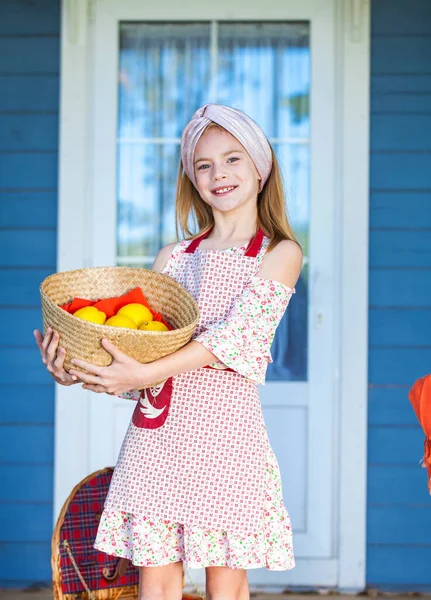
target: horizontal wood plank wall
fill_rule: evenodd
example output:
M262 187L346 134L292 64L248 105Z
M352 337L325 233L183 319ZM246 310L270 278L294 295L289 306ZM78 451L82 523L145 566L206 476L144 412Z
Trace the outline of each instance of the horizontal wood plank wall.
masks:
M427 0L372 0L371 112L370 215L369 402L367 568L367 586L388 590L431 590L431 500L427 488L426 472L418 466L423 450L423 435L407 397L408 391L415 380L431 371L431 3Z
M0 314L2 326L0 346L0 581L0 587L18 588L51 583L50 565L53 504L53 451L54 387L51 379L44 369L32 333L34 328L42 328L38 286L43 278L56 270L58 144L60 0L4 0L0 5L0 189Z

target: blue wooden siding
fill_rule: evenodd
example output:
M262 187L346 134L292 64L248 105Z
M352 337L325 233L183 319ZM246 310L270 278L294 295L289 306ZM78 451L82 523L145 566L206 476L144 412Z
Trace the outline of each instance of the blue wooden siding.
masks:
M51 379L41 366L40 357L32 335L33 328L41 328L40 303L38 287L43 278L56 270L59 74L60 0L3 0L0 4L0 274L0 317L2 324L0 357L0 587L25 587L39 583L49 584L51 579L50 558L50 541L53 523L53 501L54 387Z
M418 464L423 450L423 436L407 398L408 391L415 379L431 371L431 3L427 0L372 0L370 213L369 398L367 569L367 586L390 590L431 590L431 500L427 490L426 473Z

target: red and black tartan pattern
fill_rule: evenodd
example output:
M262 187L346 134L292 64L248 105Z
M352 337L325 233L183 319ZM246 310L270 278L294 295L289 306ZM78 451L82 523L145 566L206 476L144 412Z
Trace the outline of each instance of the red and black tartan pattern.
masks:
M108 581L103 577L103 569L108 568L111 576L114 572L119 558L97 551L93 546L96 536L100 518L112 476L112 468L110 470L96 476L85 483L70 501L60 533L60 560L62 591L66 594L85 592L85 590L79 578L63 545L63 541L67 540L76 563L84 579L91 591L115 587L138 585L139 570L131 564L127 567L125 574L114 582Z

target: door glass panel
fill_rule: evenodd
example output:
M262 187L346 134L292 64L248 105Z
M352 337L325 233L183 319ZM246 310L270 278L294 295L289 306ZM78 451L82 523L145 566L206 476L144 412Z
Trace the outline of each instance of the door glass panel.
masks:
M267 380L283 380L302 381L306 380L307 366L308 291L308 261L309 189L309 144L274 143L273 145L281 171L284 176L289 218L304 252L304 263L300 277L295 287L296 292L277 329L271 349L272 358L274 362L268 366Z
M310 125L309 110L310 68L309 23L278 22L138 23L120 23L119 106L117 146L118 184L117 264L150 267L160 247L175 240L174 206L176 181L180 156L180 136L184 127L197 108L208 102L226 104L242 109L260 124L272 143L284 176L290 220L304 249L305 265L296 288L296 294L277 331L272 348L273 362L268 369L268 380L307 381L307 323L308 301L309 162Z

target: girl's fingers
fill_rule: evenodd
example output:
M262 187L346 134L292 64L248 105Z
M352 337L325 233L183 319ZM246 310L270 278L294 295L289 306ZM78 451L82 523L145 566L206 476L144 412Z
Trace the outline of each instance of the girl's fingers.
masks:
M51 329L48 329L43 339L42 346L43 351L45 352L50 343L52 336L53 333Z
M49 372L60 381L64 383L70 383L77 380L77 377L73 378L70 374L65 371L63 367L65 358L65 349L58 347L60 336L58 332L54 331L52 337L51 343L50 343L46 352L47 360L47 367Z
M44 338L42 345L42 359L44 364L48 367L52 358L49 354L50 347L52 340L54 336L54 332L49 330L48 330Z
M48 347L51 340L52 332L49 331L48 330L43 339L41 347L41 351L42 361L46 367L48 365L47 350Z
M54 363L54 374L57 378L61 379L61 381L69 383L72 381L77 381L78 378L69 374L68 372L64 370L64 362L66 354L65 348L61 347L58 350L57 357Z
M98 376L91 374L85 373L80 371L70 370L69 373L72 377L74 375L80 379L84 384L99 385L100 387L100 379Z
M36 343L40 351L42 352L42 348L43 336L39 330L34 330L33 332L34 338L35 336Z
M59 333L49 328L44 336L39 330L34 330L34 337L41 353L43 362L47 367L49 372L59 381L65 383L69 383L79 380L84 383L83 388L99 393L109 393L107 389L100 383L100 378L94 373L101 373L101 367L77 359L74 363L92 372L86 373L79 371L70 371L68 374L64 369L64 364L66 352L62 347L58 348L60 337Z
M48 330L45 335L43 339L42 346L42 359L45 365L47 360L46 356L46 352L49 345L51 341L52 333L53 332Z
M60 347L61 348L58 348L57 356L54 362L54 367L57 369L62 370L63 368L66 353L64 348Z
M58 332L52 331L50 327L46 332L45 336L37 329L32 332L34 336L42 357L42 360L48 371L58 383L70 385L78 380L77 376L72 376L64 370L64 363L66 352L64 348L57 349L59 338Z
M73 369L76 365L84 369L92 374L95 374L100 376L105 368L80 359L72 359L71 364L72 362L72 367Z
M52 336L51 342L48 347L47 350L47 355L49 362L54 363L57 353L57 349L60 336L59 336L58 332L54 332Z

